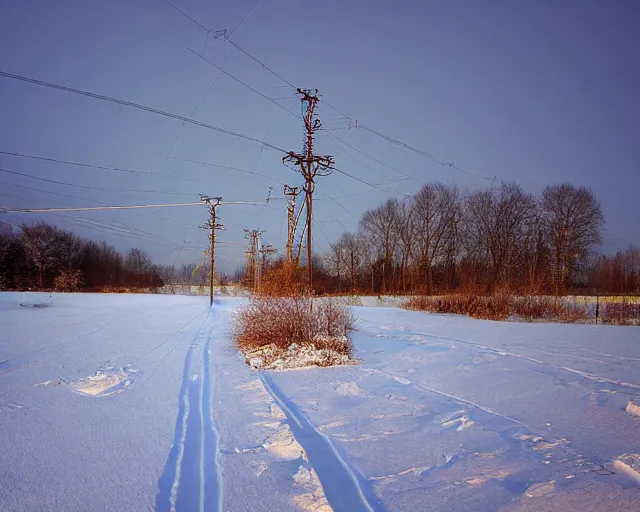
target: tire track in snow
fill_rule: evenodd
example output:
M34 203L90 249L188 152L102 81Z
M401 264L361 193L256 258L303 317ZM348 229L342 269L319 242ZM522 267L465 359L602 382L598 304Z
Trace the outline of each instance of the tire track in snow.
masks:
M317 430L288 397L281 391L270 377L264 373L260 373L260 378L265 388L277 404L286 415L292 434L305 451L312 466L321 482L325 496L329 504L335 512L383 512L385 509L366 479L361 476L345 461L329 438L323 433Z
M222 510L221 475L218 459L218 434L213 423L210 360L210 324L205 328L208 332L202 333L203 328L210 316L209 314L196 333L185 358L179 408L174 439L163 473L159 481L159 489L156 500L156 511L161 512L197 511L202 512L218 512ZM191 360L199 347L203 347L201 363L197 374L191 374ZM203 345L203 339L206 335L206 341Z

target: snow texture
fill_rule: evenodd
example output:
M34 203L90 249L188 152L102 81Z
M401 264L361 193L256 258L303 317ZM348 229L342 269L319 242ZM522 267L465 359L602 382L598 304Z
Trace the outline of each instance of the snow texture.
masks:
M358 329L352 336L360 365L280 371L253 371L233 348L229 333L232 314L245 298L219 297L211 309L206 297L135 295L65 295L29 293L1 293L0 306L0 510L21 511L291 511L411 511L438 510L510 512L640 510L640 419L634 412L640 400L640 332L636 327L503 323L412 312L390 307L354 307Z

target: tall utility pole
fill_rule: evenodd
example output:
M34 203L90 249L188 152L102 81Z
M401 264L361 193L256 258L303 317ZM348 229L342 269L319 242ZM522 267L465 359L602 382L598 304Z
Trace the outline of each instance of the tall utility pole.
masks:
M319 156L313 154L313 147L315 132L321 128L321 121L315 117L315 111L318 101L317 90L310 90L296 89L301 96L301 102L306 105L306 111L304 116L305 136L304 150L302 154L291 151L283 159L283 163L291 162L299 168L301 174L305 180L304 190L307 215L307 255L309 288L312 290L312 198L315 186L314 180L316 176L326 176L331 173L334 160L331 156Z
M210 229L209 239L210 238L210 272L209 279L210 288L209 297L211 306L213 303L214 280L215 250L216 231L223 228L222 224L217 223L216 208L220 205L222 198L220 197L214 197L214 198L200 194L201 200L206 204L210 214L210 218L202 228Z
M287 215L288 227L286 251L285 260L287 264L291 264L293 260L293 247L295 240L295 235L300 215L295 216L296 198L300 193L298 191L298 187L292 187L285 184L284 187L284 195L290 198L287 204ZM300 213L303 211L300 208Z

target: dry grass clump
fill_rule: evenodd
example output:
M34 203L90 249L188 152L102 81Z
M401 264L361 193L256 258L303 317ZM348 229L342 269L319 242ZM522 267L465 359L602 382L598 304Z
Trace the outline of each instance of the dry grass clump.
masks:
M349 364L353 359L353 352L349 334L353 329L355 319L346 307L333 299L314 301L308 296L300 295L288 297L270 297L260 296L253 298L249 305L239 310L236 315L233 333L236 346L241 350L250 365L257 368L287 368L305 366L331 366L337 364Z
M443 314L458 314L480 319L485 319L502 321L517 318L528 321L542 320L567 323L585 322L588 318L587 308L575 306L559 300L547 297L518 297L506 294L499 294L492 296L468 295L451 295L439 297L413 297L403 304L406 309L424 311Z

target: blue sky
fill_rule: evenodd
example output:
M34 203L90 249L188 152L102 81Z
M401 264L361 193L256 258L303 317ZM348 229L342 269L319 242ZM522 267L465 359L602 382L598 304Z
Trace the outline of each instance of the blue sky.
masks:
M174 4L211 31L208 41L204 30L161 0L38 1L5 3L0 21L0 70L147 105L229 129L288 150L301 151L302 120L224 75L190 51L189 47L290 111L300 113L300 104L292 89L213 32L238 27L230 39L296 86L318 88L325 102L317 109L327 131L318 135L317 151L334 155L338 167L380 188L409 194L426 181L440 180L470 191L491 182L453 170L382 139L362 128L349 128L350 121L326 104L336 108L352 119L478 175L516 181L534 194L550 183L568 181L593 188L601 202L607 219L606 250L617 250L640 241L640 175L636 150L640 133L639 4L631 1L608 2L416 1L377 2L328 0L314 4L281 0L246 0L174 0ZM72 187L0 171L0 206L27 208L73 207L198 201L198 192L234 200L264 200L273 186L272 199L267 207L228 205L217 210L227 229L221 234L217 260L222 270L231 271L240 263L245 246L243 229L265 229L264 241L282 249L287 235L282 183L300 184L296 174L282 165L279 152L191 124L181 129L181 122L138 110L0 77L0 151L144 171L144 175L87 168L0 154L0 169L78 185ZM106 239L122 250L140 246L161 263L200 261L207 234L197 227L207 219L201 206L155 210L81 212L58 214L0 214L0 220L15 223L43 218L91 238ZM361 213L393 194L336 173L319 180L314 205L315 249L321 251L345 229L355 229ZM344 142L416 179L400 179L405 176L345 146ZM185 159L254 172L261 175L192 163ZM178 177L150 175L158 172Z

